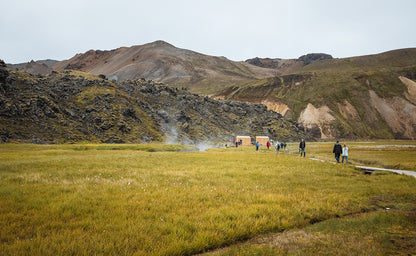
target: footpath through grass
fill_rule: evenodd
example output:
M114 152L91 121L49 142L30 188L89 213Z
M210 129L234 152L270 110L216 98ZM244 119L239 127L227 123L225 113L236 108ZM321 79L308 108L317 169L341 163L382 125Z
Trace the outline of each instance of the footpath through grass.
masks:
M178 146L167 149L159 145L144 149L131 146L97 145L0 145L0 234L2 255L66 255L70 254L139 255L188 255L227 245L265 233L301 228L326 220L363 212L368 212L388 208L400 213L407 212L414 213L416 209L416 178L387 173L367 175L348 166L312 161L293 154L277 154L272 151L255 152L252 148L220 149L203 152L181 152L188 150Z
M416 171L416 141L388 141L366 142L345 142L341 141L342 146L345 143L349 149L349 163L359 165L363 165L393 169ZM315 157L327 161L335 162L334 154L332 153L334 142L327 142L325 143L309 143L308 148L309 156Z

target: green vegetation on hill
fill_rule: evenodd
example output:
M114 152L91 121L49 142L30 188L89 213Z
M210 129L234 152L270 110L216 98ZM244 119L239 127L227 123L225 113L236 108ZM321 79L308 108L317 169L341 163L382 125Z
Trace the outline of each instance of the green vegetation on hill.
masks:
M289 108L286 117L298 120L302 112L310 102L314 107L328 106L336 120L330 124L337 132L335 136L347 138L412 138L416 131L410 131L411 135L396 131L391 123L393 118L384 116L371 101L369 90L374 91L378 97L390 103L393 109L401 107L395 107L394 98L398 97L408 102L405 96L408 88L400 81L399 76L403 76L412 79L416 79L416 49L405 49L377 55L340 59L333 59L318 61L303 67L292 74L272 77L251 82L244 85L229 87L216 95L232 100L258 102L267 101L286 104ZM402 121L411 127L415 120L410 118ZM350 104L353 109L348 109L345 104Z
M12 71L2 84L2 91L0 120L3 125L1 135L3 141L17 140L35 143L68 142L77 142L84 141L113 143L117 142L162 140L162 134L155 121L146 113L135 104L135 99L122 91L117 89L114 84L89 74L76 71L68 71L60 73L56 73L43 77L39 77L20 72Z

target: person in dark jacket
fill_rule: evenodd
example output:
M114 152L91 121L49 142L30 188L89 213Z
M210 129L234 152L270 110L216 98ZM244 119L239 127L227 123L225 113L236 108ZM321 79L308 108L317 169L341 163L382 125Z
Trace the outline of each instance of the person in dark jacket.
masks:
M334 146L333 151L333 152L335 156L335 158L337 162L338 164L339 162L340 156L342 153L342 147L340 143L339 142L338 140Z
M301 139L301 141L299 145L299 146L300 155L301 157L303 152L303 157L305 157L305 149L306 145L304 139Z

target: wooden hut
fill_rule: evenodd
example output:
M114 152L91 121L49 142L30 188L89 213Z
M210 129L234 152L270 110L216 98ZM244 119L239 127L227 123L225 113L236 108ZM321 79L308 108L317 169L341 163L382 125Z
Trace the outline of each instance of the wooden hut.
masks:
M266 146L267 142L270 141L269 137L267 136L256 136L256 143L259 142L260 146Z
M237 143L238 141L239 145L244 146L250 146L251 144L251 137L249 136L236 136L236 141Z

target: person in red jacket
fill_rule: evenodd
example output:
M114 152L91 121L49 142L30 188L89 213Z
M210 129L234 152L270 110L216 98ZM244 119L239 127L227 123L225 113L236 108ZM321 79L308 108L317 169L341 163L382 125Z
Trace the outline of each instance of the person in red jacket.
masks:
M268 142L266 144L268 149L270 149L271 143L270 145L270 141L266 141Z

